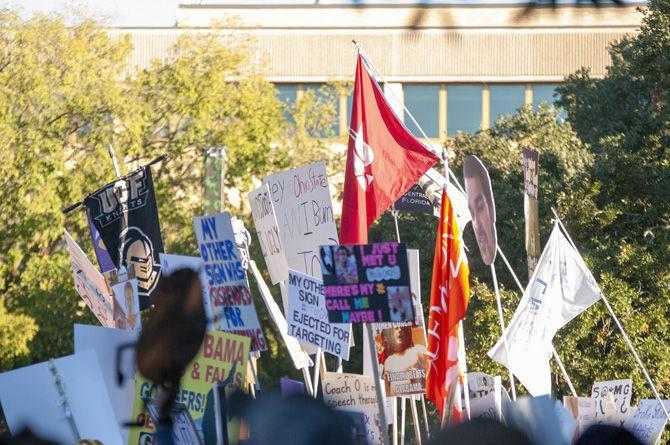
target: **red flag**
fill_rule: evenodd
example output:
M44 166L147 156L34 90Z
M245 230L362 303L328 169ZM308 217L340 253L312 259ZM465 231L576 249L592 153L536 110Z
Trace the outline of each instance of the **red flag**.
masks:
M439 158L428 150L410 133L396 116L386 100L380 87L368 71L361 55L359 55L356 71L351 121L344 186L341 227L339 240L341 244L367 244L367 229L375 219L387 209L415 183Z
M460 395L458 390L459 378L458 340L459 322L465 315L469 298L469 268L463 247L461 233L458 227L453 208L444 188L442 196L441 212L435 247L428 328L427 373L426 394L428 399L433 401L443 415L445 399L454 401L452 406L460 407ZM457 408L455 416L459 415Z

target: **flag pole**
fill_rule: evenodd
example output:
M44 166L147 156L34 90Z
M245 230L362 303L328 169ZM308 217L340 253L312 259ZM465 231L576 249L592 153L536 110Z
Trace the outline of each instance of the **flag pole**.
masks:
M321 348L317 348L315 361L314 372L314 382L312 386L314 390L313 394L314 398L317 398L318 392L318 385L319 381L321 361L323 357L324 360L326 358L321 356L323 355Z
M421 445L420 423L418 421L418 417L417 413L416 402L413 397L410 397L410 408L412 413L413 419L416 438L419 445ZM396 210L394 205L391 206L391 211L394 221L395 228L397 241L399 244L401 241L399 229L398 218L399 211ZM394 436L394 442L397 442L397 429L395 425L397 421L397 412L394 412L394 426L393 430ZM403 411L403 423L404 419L405 411ZM395 399L394 401L394 408L395 406Z
M427 412L425 401L425 395L423 394L422 393L421 398L422 408L424 424L425 424L427 438L430 440L430 430L428 421Z
M570 390L574 397L579 397L566 370L554 346L552 344L552 354L558 365L562 373ZM498 245L497 250L511 274L520 291L522 296L524 294L524 290L517 276L503 252Z
M642 371L657 400L658 400L667 419L670 420L670 414L664 404L648 372L631 341L605 295L601 291L601 298L606 307L626 342L634 357ZM574 249L578 251L568 232L554 208L552 207L551 209L560 226L568 240Z
M461 370L463 375L463 386L465 405L464 409L465 409L467 420L470 420L470 406L469 389L467 372L466 354L464 338L463 322L460 319L459 324L459 330L458 334L459 346L459 367L463 366Z
M380 421L380 427L382 434L384 445L390 445L388 431L388 425L385 412L385 398L381 387L379 366L376 354L374 337L370 323L365 323L365 328L370 346L369 351L370 351L372 368L379 411Z
M500 325L502 334L502 338L506 356L507 367L509 375L511 392L512 392L512 399L516 402L516 393L514 379L511 369L511 363L508 344L507 341L507 336L505 332L505 327L501 301L495 268L495 264L493 261L490 266L493 280Z

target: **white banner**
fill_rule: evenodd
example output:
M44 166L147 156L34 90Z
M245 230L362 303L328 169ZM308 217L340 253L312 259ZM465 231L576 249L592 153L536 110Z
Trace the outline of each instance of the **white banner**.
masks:
M284 250L275 213L270 195L268 184L263 184L262 186L248 194L248 198L254 223L263 255L273 284L276 284L287 279L288 267L286 258L286 254Z
M551 390L549 360L552 353L552 340L557 331L600 298L601 292L595 280L579 254L555 225L551 235L516 311L505 332L509 348L510 360L506 358L502 337L488 353L490 357L510 369L533 396L549 394Z
M325 300L322 289L322 281L289 269L288 288L288 334L301 342L320 348L324 351L348 361L349 357L349 348L351 332L351 324L329 323Z
M319 246L339 244L325 164L321 161L316 163L267 176L264 181L268 186L279 229L288 267L292 269L320 279L322 279L320 261ZM288 276L288 269L282 275L284 281Z
M204 262L204 268L212 310L214 314L220 318L221 330L251 338L251 351L263 351L267 349L265 337L260 326L252 296L248 286L246 272L242 264L241 255L236 244L230 216L227 212L212 215L193 218L195 233L201 256Z

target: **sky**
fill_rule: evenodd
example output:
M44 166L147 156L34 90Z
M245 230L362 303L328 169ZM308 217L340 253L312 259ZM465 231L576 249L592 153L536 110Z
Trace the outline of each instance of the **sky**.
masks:
M175 24L177 7L179 3L211 4L314 4L317 0L15 0L11 1L0 0L0 8L12 7L21 9L23 18L27 18L36 12L48 13L76 10L82 11L88 16L94 17L109 26L124 27L170 27ZM399 4L434 3L450 3L454 4L475 3L522 3L528 0L410 0L358 0L358 3L394 3ZM354 4L357 0L318 0L320 4ZM559 0L559 3L574 3L578 0Z

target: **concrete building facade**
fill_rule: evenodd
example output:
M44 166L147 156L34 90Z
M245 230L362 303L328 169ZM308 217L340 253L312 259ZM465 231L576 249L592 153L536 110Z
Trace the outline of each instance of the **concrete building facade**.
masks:
M560 4L556 7L509 4L411 4L358 2L351 4L235 4L220 0L211 4L179 4L176 27L157 29L117 29L113 34L130 34L134 49L130 66L137 68L147 66L151 59L164 57L181 32L205 32L213 22L232 16L239 18L237 27L252 37L251 47L257 60L262 60L266 75L277 87L283 100L290 102L306 90L330 81L353 79L356 57L355 39L365 50L399 100L405 104L431 138L440 138L461 131L472 132L489 127L499 115L512 112L524 104L538 104L543 101L553 102L554 89L568 75L583 67L589 68L594 76L603 76L610 61L607 49L611 43L638 31L642 16L638 3L621 6ZM347 133L350 102L347 97L340 97L338 131L342 136ZM416 131L415 126L405 119L410 129ZM396 104L396 108L402 116L402 108Z

